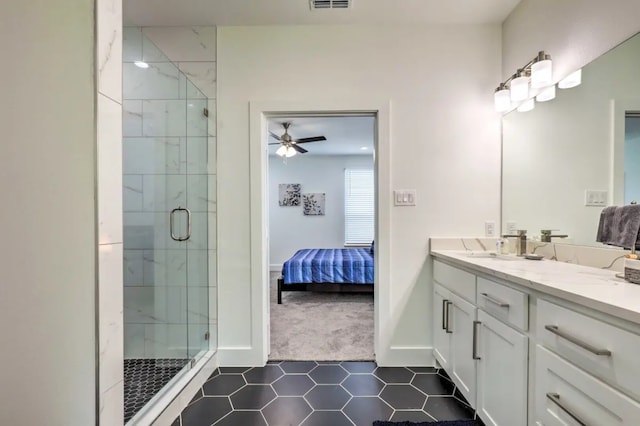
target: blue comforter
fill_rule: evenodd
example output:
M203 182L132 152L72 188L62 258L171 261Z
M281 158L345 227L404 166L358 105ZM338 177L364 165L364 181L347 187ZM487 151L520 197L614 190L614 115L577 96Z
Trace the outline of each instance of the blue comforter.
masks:
M374 284L374 260L369 248L350 248L348 249L303 249L296 252L293 257L284 263L282 272L285 284L300 283L338 283L361 284Z

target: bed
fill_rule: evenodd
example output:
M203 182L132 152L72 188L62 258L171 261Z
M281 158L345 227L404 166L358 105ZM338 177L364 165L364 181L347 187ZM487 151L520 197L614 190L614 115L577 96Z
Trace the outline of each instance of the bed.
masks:
M321 249L303 249L299 250L283 264L282 275L277 282L277 303L282 304L282 291L307 291L358 292L373 292L374 272L373 243L371 247L361 248Z

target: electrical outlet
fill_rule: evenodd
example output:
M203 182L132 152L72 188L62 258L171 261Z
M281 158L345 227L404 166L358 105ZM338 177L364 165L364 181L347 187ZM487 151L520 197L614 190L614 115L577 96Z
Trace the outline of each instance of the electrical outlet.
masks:
M508 221L506 224L506 235L516 235L517 231L517 223L514 221Z
M485 237L489 238L494 237L495 237L496 233L495 226L495 222L491 221L486 221L485 224Z

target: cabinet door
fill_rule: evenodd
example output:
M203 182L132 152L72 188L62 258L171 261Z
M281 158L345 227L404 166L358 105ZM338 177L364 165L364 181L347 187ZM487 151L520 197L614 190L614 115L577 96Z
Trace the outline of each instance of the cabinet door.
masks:
M449 308L452 304L451 299L451 293L444 288L436 284L434 288L433 322L434 326L434 355L436 359L445 370L449 370L450 364L451 336L452 334L447 331L447 326L450 321Z
M451 297L453 303L449 308L451 312L449 313L451 322L449 328L452 332L452 343L450 360L451 364L451 377L471 406L476 407L476 365L477 361L473 358L474 322L476 319L476 309L474 305L453 294Z
M480 358L477 365L478 371L478 384L477 407L478 413L487 426L525 426L527 421L527 376L528 354L528 338L522 334L494 318L482 310L478 310L477 353Z

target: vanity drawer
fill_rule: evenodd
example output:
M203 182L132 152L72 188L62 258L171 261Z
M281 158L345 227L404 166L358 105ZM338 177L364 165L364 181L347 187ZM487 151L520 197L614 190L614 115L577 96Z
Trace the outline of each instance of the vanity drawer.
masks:
M543 300L538 300L536 334L539 342L600 379L617 387L628 393L636 399L640 399L640 336L599 320Z
M475 275L454 267L448 265L437 260L434 260L434 270L433 274L435 281L475 304L476 286L476 279Z
M542 347L538 345L536 349L535 394L535 424L549 426L561 426L582 424L591 426L608 425L637 425L640 418L640 404Z
M526 331L528 328L528 294L519 291L484 278L477 277L477 293L476 298L478 307L499 319L520 329Z

